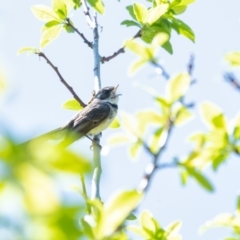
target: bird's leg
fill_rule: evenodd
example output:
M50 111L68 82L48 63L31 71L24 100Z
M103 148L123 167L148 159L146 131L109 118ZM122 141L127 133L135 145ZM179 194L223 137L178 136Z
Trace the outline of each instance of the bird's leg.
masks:
M85 135L87 138L97 144L100 149L102 149L102 146L99 144L93 139L87 135ZM92 145L91 148L92 150Z

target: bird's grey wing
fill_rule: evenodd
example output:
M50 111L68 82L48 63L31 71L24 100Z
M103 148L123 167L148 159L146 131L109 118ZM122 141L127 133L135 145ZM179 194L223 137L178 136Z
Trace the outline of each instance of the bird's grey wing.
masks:
M110 108L107 104L102 104L96 103L89 108L85 107L86 111L83 110L75 120L74 122L73 131L76 132L77 132L83 135L87 134L89 131L96 127L105 120L109 115L111 109Z

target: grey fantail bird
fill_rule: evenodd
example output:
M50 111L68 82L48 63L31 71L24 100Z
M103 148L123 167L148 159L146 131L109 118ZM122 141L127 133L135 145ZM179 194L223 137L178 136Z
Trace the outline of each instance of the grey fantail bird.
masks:
M61 127L49 132L44 134L29 141L22 144L25 144L33 140L47 139L54 139L59 138L59 136L63 137L62 143L60 141L60 146L66 147L85 135L91 134L92 135L96 135L103 131L109 126L116 116L118 108L118 98L121 94L116 93L118 85L114 87L105 87L99 90L90 103L72 119L68 123Z

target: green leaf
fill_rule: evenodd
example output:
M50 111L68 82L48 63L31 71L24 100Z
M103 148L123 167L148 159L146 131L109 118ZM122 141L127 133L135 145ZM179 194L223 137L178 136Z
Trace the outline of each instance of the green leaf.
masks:
M237 212L239 216L240 214L240 196L238 196L237 199Z
M53 0L52 2L52 6L54 11L58 16L60 19L65 20L67 18L68 14L67 7L64 1L65 0Z
M201 105L201 115L206 124L211 128L220 130L227 131L227 122L225 117L222 112L220 108L219 108L215 105L209 102L206 102Z
M144 132L149 125L153 125L162 126L164 123L165 125L165 117L161 115L157 112L153 110L144 110L137 113L137 117L139 121L138 128L139 126L140 131Z
M180 177L182 185L186 185L187 181L187 180L189 177L189 173L188 172L184 170L183 172L181 169L180 176Z
M240 138L240 113L238 113L234 120L234 125L233 134L234 140L239 140Z
M142 145L142 142L140 141L138 141L132 145L129 150L130 154L130 155L133 159L137 159L139 155Z
M179 221L176 221L172 223L168 226L167 227L165 230L166 230L167 234L168 237L172 237L177 233L178 233L182 225L183 224Z
M110 125L109 128L119 128L120 127L120 123L118 119L119 118L115 118Z
M129 213L131 214L127 217L127 220L132 220L130 221L135 220L138 218L132 213Z
M157 47L164 45L169 39L169 35L166 33L162 33L164 32L160 33L159 33L155 35L152 41L152 44L151 44L155 51L156 49L157 51Z
M147 20L148 16L148 12L147 8L143 5L139 3L134 3L133 6L133 10L134 14L136 17L139 23L140 22L141 24L145 24Z
M173 1L170 5L170 9L174 11L175 14L182 14L186 9L188 5L196 1L194 0L177 0Z
M214 189L212 185L208 179L201 173L195 169L190 167L186 167L186 169L191 176L203 187L207 190L211 192L215 190Z
M19 49L17 53L17 55L19 55L23 53L26 53L30 54L38 52L36 51L38 50L34 47L24 47L20 49Z
M164 48L169 54L173 54L173 49L171 44L169 40L168 42L166 42L163 46L162 44L162 48Z
M71 110L75 110L78 111L83 109L83 108L76 99L71 99L67 100L67 101L63 103L62 108Z
M81 4L81 0L68 0L71 1L74 3L74 8L76 11L79 7L80 9Z
M90 5L97 11L101 14L103 14L105 10L103 2L100 0L87 0Z
M49 44L55 39L58 37L61 31L63 26L61 25L58 25L54 26L50 28L45 30L42 35L41 38L40 43L40 47L43 48L47 46Z
M166 131L165 133L164 128L160 128L158 129L157 129L151 137L149 145L149 147L152 153L156 153L158 152L160 147L163 147L161 146L165 143Z
M120 133L113 135L108 139L108 143L111 145L126 143L130 141L129 137L125 134L123 133Z
M141 227L133 225L129 225L131 226L127 226L127 230L131 231L141 236L142 237L144 238L142 239L148 239L149 237L149 235L144 231L145 230L141 228Z
M144 195L135 190L131 190L129 191L122 191L115 194L105 203L104 208L104 217L100 223L100 224L97 237L98 236L101 240L101 237L104 237L111 236L130 214L138 205L141 201L143 196Z
M240 52L229 52L231 53L227 53L225 56L226 61L229 62L230 65L238 67L240 66Z
M129 72L130 74L134 74L141 66L148 62L148 60L144 59L140 59L138 60L133 63L132 64L130 67Z
M52 27L58 25L62 24L61 23L57 21L54 20L46 23L45 24L42 28L41 31L42 33Z
M42 5L36 5L37 6L33 6L31 9L36 18L37 18L42 21L46 22L55 21L53 20L60 22L61 22L61 18L59 18L59 16L53 11L54 10L46 6Z
M126 8L132 18L137 21L137 19L134 13L133 6L131 5L127 6Z
M73 28L72 27L65 24L64 26L63 26L66 32L70 33L74 33L75 32Z
M191 81L191 79L188 73L181 73L174 77L169 80L167 84L167 93L169 100L173 103L178 100L185 95L190 85Z
M157 6L153 8L152 7L149 11L148 9L148 13L147 24L151 25L156 22L159 18L167 12L169 5L167 4L162 4Z
M136 26L140 28L141 27L140 24L132 20L123 20L125 21L121 22L121 25L126 25L128 27L132 26Z
M154 233L155 231L156 233L157 227L158 226L156 226L154 221L153 220L152 214L149 211L145 210L140 216L140 223L143 229L146 229Z
M177 33L182 35L186 37L192 41L193 42L195 42L195 35L192 29L186 24L182 21L178 19L174 18L172 18L172 23L173 29L175 29Z
M142 45L137 42L133 40L128 40L125 42L125 46L145 60L151 60L153 57L153 53L151 49L147 47L142 46Z
M183 106L178 110L176 118L174 122L175 127L176 126L179 126L184 124L189 121L193 118L193 114L184 106Z
M145 42L150 44L155 36L160 33L164 33L169 34L167 30L166 32L166 29L161 26L153 26L149 27L145 26L142 29L141 35L141 39Z

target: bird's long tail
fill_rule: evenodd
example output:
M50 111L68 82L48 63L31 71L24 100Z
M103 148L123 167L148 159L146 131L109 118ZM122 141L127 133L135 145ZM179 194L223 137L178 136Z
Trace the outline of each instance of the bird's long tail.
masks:
M24 145L28 144L32 142L45 142L49 140L62 140L64 139L66 135L66 131L68 131L64 128L60 128L62 127L55 129L49 132L48 132L36 137L29 140L20 144L20 145Z

